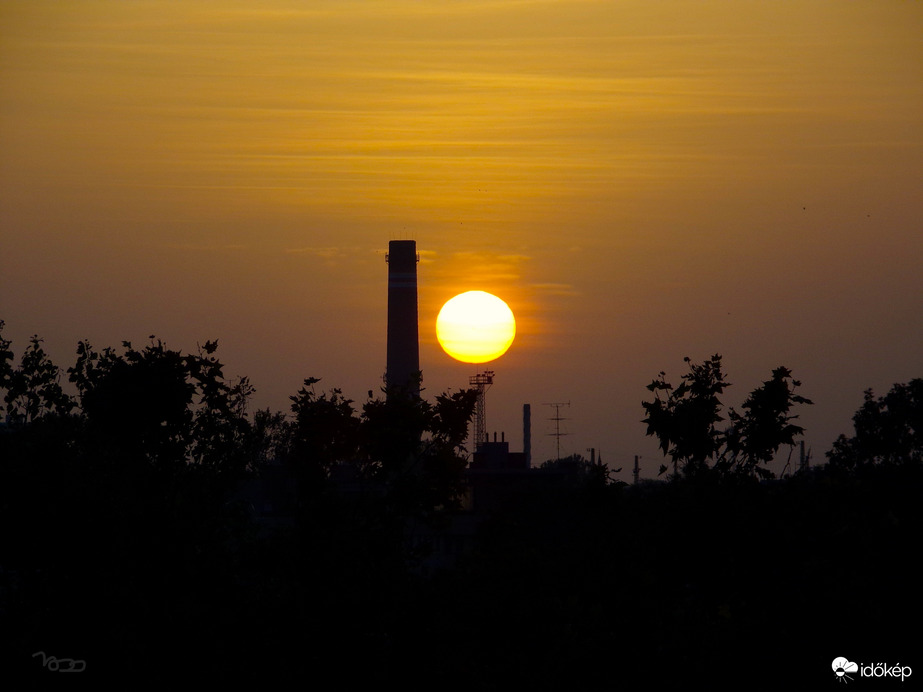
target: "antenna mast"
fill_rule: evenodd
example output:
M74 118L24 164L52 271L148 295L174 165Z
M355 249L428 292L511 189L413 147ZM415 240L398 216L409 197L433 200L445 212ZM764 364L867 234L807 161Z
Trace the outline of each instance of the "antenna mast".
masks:
M570 434L566 432L561 432L561 428L560 424L562 420L568 420L560 415L561 407L570 407L570 402L561 402L547 403L543 404L555 408L555 415L549 419L555 422L555 432L548 434L556 438L556 460L560 460L560 437Z

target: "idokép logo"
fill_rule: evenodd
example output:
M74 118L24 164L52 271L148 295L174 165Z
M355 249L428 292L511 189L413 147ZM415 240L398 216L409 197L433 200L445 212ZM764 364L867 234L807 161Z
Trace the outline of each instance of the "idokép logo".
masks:
M848 682L853 679L849 674L858 672L858 665L854 662L850 662L845 658L839 657L833 660L832 667L837 677L837 682Z
M854 679L854 675L858 673L859 677L878 678L893 678L902 682L911 676L912 670L909 666L891 665L886 663L868 664L852 662L845 658L839 657L833 660L832 665L837 681L847 683Z

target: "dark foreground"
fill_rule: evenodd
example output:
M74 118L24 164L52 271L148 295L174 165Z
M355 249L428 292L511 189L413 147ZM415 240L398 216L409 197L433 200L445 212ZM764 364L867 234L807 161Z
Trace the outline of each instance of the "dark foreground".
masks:
M824 472L771 483L659 483L629 487L595 484L574 485L523 497L486 520L454 567L427 572L407 557L392 528L334 497L303 511L292 523L268 531L232 502L215 502L208 487L153 488L109 477L69 477L64 469L7 474L4 492L0 598L4 680L49 684L136 682L268 685L322 689L399 685L401 689L661 689L733 681L745 690L786 683L804 690L835 683L832 659L908 665L923 679L923 654L910 638L921 617L919 545L923 520L920 470L872 468L856 474Z

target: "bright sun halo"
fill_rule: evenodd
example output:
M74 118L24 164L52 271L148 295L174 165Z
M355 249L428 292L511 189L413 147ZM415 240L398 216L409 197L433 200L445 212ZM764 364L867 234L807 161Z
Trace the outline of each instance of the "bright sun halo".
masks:
M440 311L436 323L437 340L448 355L464 363L485 363L500 357L508 350L515 336L516 328L514 316L508 305L498 297L483 291L470 291L458 295L447 301Z

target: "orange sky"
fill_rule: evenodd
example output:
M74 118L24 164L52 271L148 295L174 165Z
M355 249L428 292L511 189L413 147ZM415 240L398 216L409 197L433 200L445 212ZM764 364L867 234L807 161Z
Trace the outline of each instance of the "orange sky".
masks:
M880 0L848 2L445 0L290 2L12 1L0 3L0 316L18 354L31 333L41 334L58 364L70 366L78 338L106 347L155 334L177 349L218 337L228 375L248 374L258 390L255 405L284 409L304 378L313 375L360 401L380 385L385 356L386 250L389 238L416 238L420 252L421 358L427 394L465 386L472 368L449 360L435 343L434 320L443 301L463 290L485 289L507 300L519 319L517 341L493 367L498 375L488 397L488 425L521 447L520 404L533 403L534 453L543 459L554 454L549 402L571 401L562 452L597 448L613 468L641 454L646 476L655 474L661 458L640 422L646 385L662 369L678 381L685 355L700 360L721 352L732 383L725 400L735 406L779 364L791 368L816 405L804 413L808 443L820 457L838 433L847 432L867 386L882 395L893 383L923 376L923 39L923 4Z

